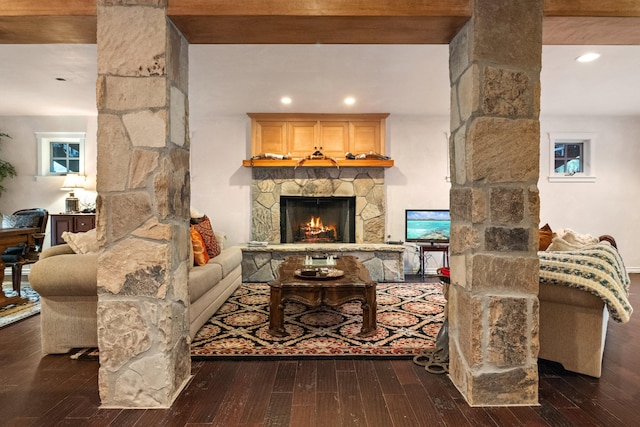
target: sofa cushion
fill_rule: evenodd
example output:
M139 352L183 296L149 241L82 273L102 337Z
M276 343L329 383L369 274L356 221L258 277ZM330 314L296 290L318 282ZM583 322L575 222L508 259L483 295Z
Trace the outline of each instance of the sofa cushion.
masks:
M544 251L548 248L552 241L553 233L551 228L548 223L544 225L544 226L540 228L539 233L539 251Z
M225 250L219 255L209 261L210 264L213 263L221 265L223 277L226 276L242 263L242 252L240 248L236 246L225 249Z
M190 232L190 236L193 250L194 264L198 266L202 266L208 263L210 258L206 249L204 241L201 234L191 225Z
M42 296L97 296L97 253L90 253L86 254L64 254L42 258L32 266L29 275L29 282L35 291Z
M211 262L205 265L194 267L189 271L188 284L190 302L194 302L220 282L223 276L222 271L222 267L218 264Z
M201 219L197 220L197 222L192 219L193 226L202 236L205 243L207 249L208 255L212 258L220 254L221 251L217 241L214 234L211 223L208 217L205 214Z
M82 254L98 252L99 248L96 233L96 228L85 232L72 233L65 231L60 235L76 254Z

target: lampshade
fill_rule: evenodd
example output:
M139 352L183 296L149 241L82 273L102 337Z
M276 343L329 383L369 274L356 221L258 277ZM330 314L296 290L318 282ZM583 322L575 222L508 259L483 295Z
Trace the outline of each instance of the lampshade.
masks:
M79 212L79 199L75 196L74 192L76 189L83 188L83 183L81 177L76 173L68 173L65 178L64 182L60 190L70 191L69 196L65 200L65 212L70 213L74 213Z
M64 182L61 188L61 190L69 191L73 191L75 189L79 188L83 188L82 180L81 180L80 176L76 173L68 173L65 178Z

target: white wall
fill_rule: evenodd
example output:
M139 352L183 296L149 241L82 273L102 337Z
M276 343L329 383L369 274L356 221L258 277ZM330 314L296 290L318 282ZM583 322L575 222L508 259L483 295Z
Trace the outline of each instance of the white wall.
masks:
M214 230L225 232L231 245L250 241L250 209L251 169L242 166L242 160L250 158L250 119L245 115L233 116L216 117L203 122L190 122L191 138L191 206L210 217Z
M620 253L628 269L640 273L640 117L541 117L541 147L539 187L541 202L540 224L549 223L552 229L570 228L578 232L598 236L604 234L612 235L616 239ZM595 134L595 148L592 153L596 178L595 183L550 183L547 178L549 173L549 141L548 134L556 132L585 132Z
M541 173L539 183L541 202L541 224L548 222L552 228L571 228L578 232L595 235L610 234L617 239L622 256L629 271L640 272L640 169L640 117L541 117ZM192 194L191 205L210 216L214 229L227 232L230 245L245 242L250 239L250 198L251 170L240 163L250 155L250 121L245 114L191 121L191 162ZM385 170L387 189L387 234L394 240L404 240L404 210L408 208L447 208L450 184L445 178L448 174L447 145L448 117L398 116L391 114L387 121L387 153L395 160L395 166ZM11 134L13 139L5 140L0 148L0 155L18 168L19 177L6 181L7 192L0 197L0 212L12 212L26 206L43 206L53 213L63 211L66 193L59 190L63 178L35 178L36 162L35 131L87 131L87 174L95 176L95 149L96 117L0 117L0 130ZM548 183L548 132L588 132L596 134L595 167L597 179L595 183ZM414 250L407 248L407 271L415 271L417 263Z
M87 177L87 184L95 189L95 184L97 168L97 146L96 141L97 117L67 117L57 116L35 117L6 117L0 117L0 130L10 135L11 139L3 138L0 148L0 157L9 162L16 168L18 175L4 181L5 191L0 197L0 213L10 214L19 209L38 207L47 209L50 214L63 212L65 208L65 199L70 192L59 190L65 177L57 176L49 177L37 176L37 141L35 132L86 132L85 151L85 173ZM95 192L79 190L75 195L82 201L95 201ZM50 244L49 225L45 242L45 247Z

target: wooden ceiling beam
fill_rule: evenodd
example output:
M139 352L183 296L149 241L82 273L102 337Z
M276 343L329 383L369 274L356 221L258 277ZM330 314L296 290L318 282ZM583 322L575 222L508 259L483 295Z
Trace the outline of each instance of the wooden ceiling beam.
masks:
M55 43L92 44L96 43L96 1L76 0L0 0L0 44L38 44Z
M356 0L350 1L334 0L167 0L169 16L191 43L326 43L435 44L448 43L470 17L470 0ZM640 45L640 0L544 0L543 44L607 44ZM0 0L0 43L96 43L96 2L89 0Z
M640 2L637 0L544 0L544 17L640 17Z

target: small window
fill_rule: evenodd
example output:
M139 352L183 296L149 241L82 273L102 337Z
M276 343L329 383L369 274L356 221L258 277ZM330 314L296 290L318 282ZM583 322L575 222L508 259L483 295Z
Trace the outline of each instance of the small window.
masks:
M594 182L593 166L594 138L592 134L550 134L550 165L549 182Z
M38 143L38 161L39 169L38 174L42 176L51 175L65 175L71 172L80 174L84 174L84 151L85 133L46 133L36 132Z
M56 174L65 174L71 172L80 173L80 143L68 143L51 141L50 145L51 159L49 172Z

